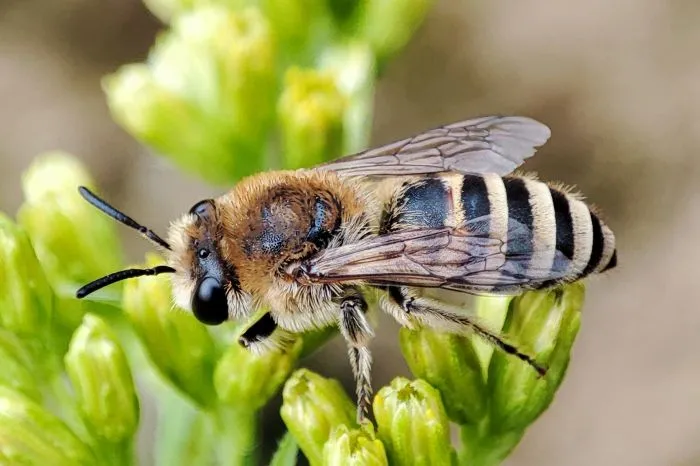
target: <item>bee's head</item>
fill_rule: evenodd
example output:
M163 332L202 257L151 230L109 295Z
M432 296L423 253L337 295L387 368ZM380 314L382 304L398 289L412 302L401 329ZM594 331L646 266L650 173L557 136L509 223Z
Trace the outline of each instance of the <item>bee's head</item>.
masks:
M235 318L248 311L250 300L247 294L241 291L234 268L222 260L219 238L220 231L215 202L211 200L201 201L170 228L169 241L164 240L148 228L140 224L102 200L86 188L82 187L78 190L88 202L119 222L137 230L159 248L165 250L168 258L168 265L162 265L147 269L131 269L119 271L98 279L84 286L76 292L76 297L82 298L110 284L130 278L146 275L155 275L163 273L173 273L173 292L176 303L182 308L191 309L196 318L201 322L208 325L218 325L230 318Z
M169 236L172 250L169 256L169 264L174 268L173 291L175 301L182 308L191 309L197 319L208 325L217 325L231 318L237 318L246 313L250 306L250 297L241 290L235 268L222 258L221 227L217 214L215 201L208 199L199 202L192 207L189 212L172 225Z

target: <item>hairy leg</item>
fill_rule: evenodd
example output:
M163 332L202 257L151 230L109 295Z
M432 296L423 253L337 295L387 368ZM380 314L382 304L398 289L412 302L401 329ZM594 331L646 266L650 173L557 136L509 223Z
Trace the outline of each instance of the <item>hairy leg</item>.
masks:
M239 337L238 341L240 345L253 352L258 354L274 348L284 349L292 342L292 335L288 332L278 327L271 314L268 312L255 322Z
M371 404L372 393L371 380L371 370L372 358L368 344L374 334L366 318L367 304L361 294L357 290L353 290L340 301L340 312L339 327L348 345L348 352L356 384L357 406L357 418L359 423L367 418Z
M421 325L451 333L460 334L475 334L506 353L515 356L529 365L542 377L546 374L547 369L536 361L530 356L522 352L515 346L507 342L503 337L488 329L472 318L451 311L443 304L436 300L428 298L413 296L408 288L401 287L389 287L388 295L384 302L384 309L402 325L412 328L415 321Z

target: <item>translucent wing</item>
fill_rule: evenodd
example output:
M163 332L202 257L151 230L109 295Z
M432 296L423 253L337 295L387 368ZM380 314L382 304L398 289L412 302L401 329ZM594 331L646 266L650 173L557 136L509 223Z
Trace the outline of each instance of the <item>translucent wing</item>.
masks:
M441 288L473 293L512 293L531 288L536 288L571 275L570 260L558 250L545 267L538 262L541 252L521 250L513 252L505 241L474 234L462 229L441 228L404 231L371 238L350 245L324 250L302 266L298 273L301 278L312 283L346 282L359 281L374 285L397 285Z
M316 167L322 169L332 170L347 176L371 176L410 175L451 171L466 173L494 173L505 175L511 172L535 153L536 148L544 144L550 136L550 129L543 124L526 117L512 116L491 116L467 120L433 129L409 138L342 158Z

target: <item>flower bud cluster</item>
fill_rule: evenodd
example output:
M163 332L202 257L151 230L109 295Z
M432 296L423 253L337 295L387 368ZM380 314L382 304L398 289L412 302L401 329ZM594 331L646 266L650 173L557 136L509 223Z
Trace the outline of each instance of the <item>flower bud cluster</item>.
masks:
M461 464L490 464L502 461L518 443L525 430L548 407L563 379L570 357L571 350L580 325L580 311L583 303L584 285L577 283L550 291L527 292L512 299L483 297L477 298L475 317L489 323L491 328L506 336L510 342L548 369L545 376L540 376L534 368L515 357L498 350L474 336L449 335L428 329L401 330L402 349L411 370L415 376L423 379L439 390L451 421L461 426L462 449L460 453Z
M376 70L405 45L424 17L431 2L427 0L403 0L343 2L344 6L324 0L306 2L270 0L260 2L232 0L146 0L147 6L170 26L160 36L145 63L126 65L103 81L109 106L117 122L133 135L178 166L211 182L224 185L265 168L299 168L314 165L357 149L367 142Z

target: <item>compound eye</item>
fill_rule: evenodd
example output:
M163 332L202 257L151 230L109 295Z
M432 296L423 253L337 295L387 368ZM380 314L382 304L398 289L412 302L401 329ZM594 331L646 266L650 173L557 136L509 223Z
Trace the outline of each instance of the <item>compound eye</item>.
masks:
M218 280L212 277L205 277L198 285L195 293L192 299L192 309L195 316L199 321L207 325L219 325L228 319L228 304L224 288Z
M206 199L197 203L190 209L189 213L197 216L203 219L207 219L211 214L214 208L214 201L211 199Z

